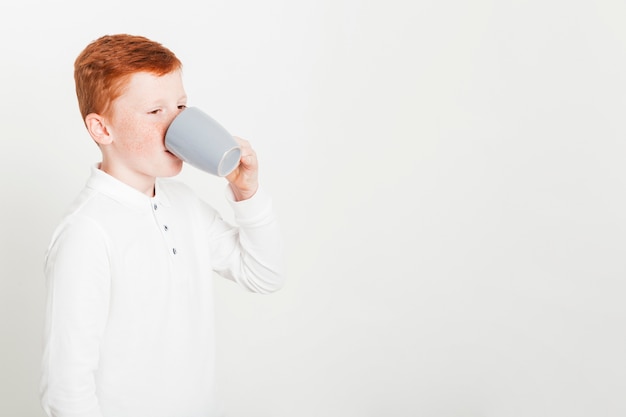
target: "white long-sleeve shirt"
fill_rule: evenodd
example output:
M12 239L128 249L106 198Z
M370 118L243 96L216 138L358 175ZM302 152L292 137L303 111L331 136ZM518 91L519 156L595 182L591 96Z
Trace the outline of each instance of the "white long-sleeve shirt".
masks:
M261 188L250 200L239 202L230 201L238 228L222 220L217 212L197 197L188 187L173 179L157 179L155 197L151 198L110 176L94 166L88 182L54 233L45 260L47 303L41 390L43 407L50 417L210 417L217 414L214 381L214 334L213 271L235 281L250 291L265 293L279 289L284 282L281 273L280 236L269 198Z

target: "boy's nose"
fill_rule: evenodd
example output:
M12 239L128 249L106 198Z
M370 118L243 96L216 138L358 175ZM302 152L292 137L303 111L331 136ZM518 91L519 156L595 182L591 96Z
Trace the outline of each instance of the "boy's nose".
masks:
M169 117L166 123L166 126L169 127L174 120L184 109L185 108L176 108L174 111L169 113Z
M171 113L172 115L169 121L168 126L172 123L175 118L183 111L184 111L186 107L176 107L174 111L174 112Z
M164 140L167 133L167 131L174 120L181 112L185 110L186 107L176 107L173 112L168 112L169 116L165 123L163 127L163 132Z

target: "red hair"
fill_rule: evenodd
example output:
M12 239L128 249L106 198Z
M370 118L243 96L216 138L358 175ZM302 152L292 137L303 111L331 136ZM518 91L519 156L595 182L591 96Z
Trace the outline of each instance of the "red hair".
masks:
M164 75L182 68L182 63L171 51L160 44L143 37L124 34L103 36L89 44L79 55L75 61L74 68L74 75L79 108L84 121L89 113L106 114L112 102L121 95L131 75L138 72L148 72L157 75Z

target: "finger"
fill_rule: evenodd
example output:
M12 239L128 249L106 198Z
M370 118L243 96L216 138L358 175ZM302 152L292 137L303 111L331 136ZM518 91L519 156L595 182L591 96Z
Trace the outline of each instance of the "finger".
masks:
M239 144L241 152L240 162L247 165L254 165L256 160L256 153L247 140L238 137L234 137Z
M256 155L256 153L252 152L251 153L246 155L242 155L240 162L246 169L250 170L254 170L256 169L258 165L258 161Z
M233 136L233 137L238 144L242 150L247 149L251 149L251 145L250 145L249 141L246 140L242 138L235 136Z

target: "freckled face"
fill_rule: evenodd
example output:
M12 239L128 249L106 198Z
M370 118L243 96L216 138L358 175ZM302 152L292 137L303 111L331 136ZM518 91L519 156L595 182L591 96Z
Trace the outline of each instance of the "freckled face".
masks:
M139 189L153 187L155 177L167 177L176 175L182 170L182 161L166 150L164 142L165 133L172 120L185 108L187 100L182 81L181 72L177 71L161 76L143 72L132 75L123 94L112 103L111 114L107 121L107 128L112 141L104 151L103 168L126 183Z

